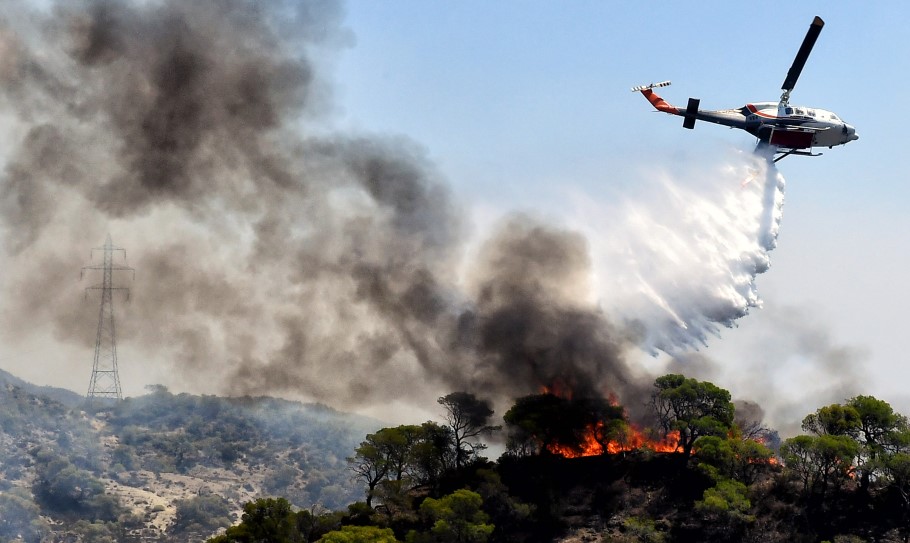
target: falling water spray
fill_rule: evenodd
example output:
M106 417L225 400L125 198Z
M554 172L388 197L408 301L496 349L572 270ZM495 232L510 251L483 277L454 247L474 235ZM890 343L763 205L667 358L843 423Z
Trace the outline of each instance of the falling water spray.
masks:
M770 267L770 252L776 245L783 207L784 178L765 157L739 151L729 151L725 156L710 164L674 164L673 169L643 172L642 187L635 196L620 204L606 204L578 199L577 225L591 239L598 277L598 292L606 311L639 335L638 343L648 351L678 353L704 345L724 327L732 326L752 309L762 306L755 279Z

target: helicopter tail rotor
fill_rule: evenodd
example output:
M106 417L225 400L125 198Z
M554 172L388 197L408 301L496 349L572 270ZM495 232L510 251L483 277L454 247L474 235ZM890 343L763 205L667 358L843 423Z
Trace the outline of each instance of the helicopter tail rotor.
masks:
M633 87L631 90L633 92L637 92L657 88L669 86L671 85L671 81L664 81L657 83L650 83L650 84Z

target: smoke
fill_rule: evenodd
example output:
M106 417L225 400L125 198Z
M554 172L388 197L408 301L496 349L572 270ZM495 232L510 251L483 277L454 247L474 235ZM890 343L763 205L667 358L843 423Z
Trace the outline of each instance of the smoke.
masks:
M474 381L483 388L509 391L513 397L531 392L540 392L543 385L555 393L567 392L580 396L604 396L611 393L624 397L642 391L644 384L626 362L625 353L631 345L628 333L615 327L590 299L592 267L586 240L578 233L547 226L526 216L510 216L500 227L492 239L483 246L474 273L475 307L462 316L464 335L474 340L472 347L478 360L477 368L488 372Z
M12 135L0 184L6 296L0 307L6 343L50 332L58 342L85 348L94 336L98 306L79 302L74 274L109 231L116 245L126 248L137 273L129 305L118 305L118 339L142 359L120 364L163 365L180 388L236 394L281 394L353 408L399 401L427 405L443 392L467 389L501 402L551 386L634 399L644 393L649 377L627 361L630 348L676 352L701 343L760 304L754 277L767 269L780 218L783 181L765 159L742 155L723 160L723 169L700 172L708 182L698 183L665 172L645 201L607 210L588 203L579 212L583 224L557 225L521 214L508 215L470 251L465 214L420 146L404 138L346 134L329 131L332 102L320 73L337 50L352 42L338 2L264 3L241 0L128 2L90 0L60 3L47 12L12 8L0 21L0 101ZM70 371L88 376L89 366L74 361Z
M822 316L809 309L784 306L769 306L749 321L738 334L737 348L733 351L722 349L715 351L711 358L697 353L681 355L669 365L672 371L689 373L693 368L701 368L696 372L699 378L713 380L736 392L740 397L759 402L764 412L764 420L785 435L794 435L800 432L800 422L805 415L824 405L843 402L863 392L865 368L868 352L839 343Z
M461 372L450 361L459 295L453 275L463 237L460 213L421 147L401 138L325 135L323 118L331 107L317 68L349 39L338 2L263 5L248 1L128 3L99 1L58 4L50 13L16 11L1 24L3 108L13 116L19 137L9 154L0 189L6 257L4 319L8 340L43 331L50 322L56 339L84 345L96 321L90 304L74 305L71 269L85 262L83 255L110 230L117 244L127 248L139 278L118 322L118 337L155 361L169 363L189 386L241 393L289 393L341 405L363 405L400 396L409 383L451 379ZM289 10L301 24L285 24Z

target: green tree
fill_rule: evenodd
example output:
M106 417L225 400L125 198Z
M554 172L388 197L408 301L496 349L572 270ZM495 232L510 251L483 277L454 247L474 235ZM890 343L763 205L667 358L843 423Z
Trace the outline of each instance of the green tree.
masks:
M171 529L177 534L208 535L220 528L232 525L231 516L231 506L223 497L212 494L196 496L186 499L175 501L176 511L175 519Z
M245 503L240 524L229 528L220 536L210 539L209 543L294 543L301 541L300 532L297 526L297 517L292 510L291 504L284 498L265 498Z
M476 473L479 480L476 490L482 497L484 511L490 515L490 523L496 526L493 536L494 539L501 540L509 534L518 532L525 528L531 520L535 509L532 505L523 502L509 493L510 489L503 483L498 471L490 469L479 469Z
M455 467L455 454L451 428L429 421L420 426L419 438L414 444L411 451L409 471L416 484L433 488L446 472Z
M421 438L422 428L416 425L402 425L394 428L385 428L380 431L380 444L384 451L389 467L387 477L391 480L401 482L410 474L412 465L415 445Z
M696 510L703 512L729 514L740 516L745 516L751 507L751 503L747 496L748 489L743 483L727 479L722 479L713 487L706 489L703 494L703 499L695 502Z
M359 479L367 486L366 503L371 508L377 485L387 476L391 466L388 460L386 447L384 446L382 434L378 433L368 434L365 440L355 450L355 455L347 459L355 478Z
M906 452L898 452L888 456L883 463L883 471L885 475L890 481L891 486L897 493L900 497L903 507L903 522L902 530L905 535L905 541L910 540L910 453Z
M741 535L746 526L755 521L755 517L748 513L752 506L748 496L748 488L741 482L728 479L719 479L714 486L705 490L702 499L695 502L695 509L705 517L706 535L710 536L712 540L741 540Z
M347 459L356 477L364 482L367 487L366 505L372 507L373 498L377 496L377 488L383 485L385 494L397 494L410 491L414 483L412 476L416 479L425 475L424 470L431 469L430 462L435 452L427 445L436 443L437 434L426 434L436 429L428 426L404 425L396 427L383 428L368 436L355 451L355 456Z
M375 498L380 497L382 504L398 507L407 503L413 490L419 486L434 488L446 471L454 468L456 455L452 429L432 422L427 422L421 425L405 425L382 429L368 435L355 451L355 455L347 459L355 477L364 482L367 488L366 504L371 508Z
M428 498L420 505L420 515L430 527L428 531L422 532L411 531L407 538L408 543L483 543L488 540L495 527L489 523L489 516L482 510L483 500L479 494L466 489L461 489L439 499Z
M848 435L823 435L817 436L801 435L785 440L781 448L781 454L786 466L803 484L803 491L808 494L819 493L823 500L830 486L839 487L850 475L853 471L852 463L859 450L859 444Z
M76 467L66 458L44 448L35 452L36 477L32 487L36 499L44 507L60 513L75 513L88 520L116 521L125 511L115 496L106 495L103 483L87 470Z
M40 516L40 511L27 490L16 487L0 491L0 541L16 541L20 538L27 543L38 543L49 530L49 526Z
M713 436L703 436L697 439L694 446L696 458L704 465L710 466L719 476L732 479L750 485L754 482L759 472L767 467L774 455L770 449L762 444L752 439L745 439L737 433L723 437Z
M623 522L623 527L627 537L613 538L618 543L663 543L666 539L664 534L658 530L655 520L644 517L631 516Z
M870 396L855 396L846 404L857 413L859 423L854 433L862 444L858 466L861 488L867 489L872 478L882 473L884 467L888 462L888 458L910 445L910 430L907 418L895 412L890 404Z
M733 424L735 411L729 392L709 382L703 382L677 374L668 374L656 379L650 403L666 436L674 430L679 432L679 443L686 458L690 456L695 442L699 437L708 435L723 436L729 431Z
M478 453L486 448L485 444L475 441L482 435L488 435L501 428L489 424L493 411L488 401L478 399L473 394L465 392L454 392L437 399L438 403L444 407L446 411L445 419L452 431L452 437L454 444L456 468L461 468L469 461L477 457Z
M319 539L317 543L399 543L399 540L395 538L394 533L390 528L381 528L373 526L344 526L337 530L329 532Z
M854 408L837 404L833 404L818 409L814 414L807 415L802 422L802 430L819 435L855 436L860 424L860 416Z
M848 436L856 441L859 445L857 456L853 462L859 475L860 486L864 491L869 488L871 480L881 474L888 456L901 450L910 440L907 418L895 412L889 403L870 396L859 395L851 399L845 404L833 404L821 408L803 419L803 429L820 436L825 435Z
M365 502L357 502L348 506L348 514L338 511L328 511L321 513L316 512L317 506L313 506L310 510L297 511L296 520L297 529L300 535L300 540L304 542L315 542L322 536L332 531L341 529L342 520L346 518L350 522L355 522L359 524L365 524L369 522L369 518L373 513L372 508L366 507Z

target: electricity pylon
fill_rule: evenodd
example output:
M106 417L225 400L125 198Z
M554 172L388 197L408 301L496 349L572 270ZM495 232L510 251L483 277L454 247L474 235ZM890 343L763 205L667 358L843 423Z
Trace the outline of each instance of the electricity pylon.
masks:
M86 398L107 398L121 400L122 396L118 368L112 296L113 291L118 290L126 291L129 297L129 288L113 286L113 271L131 271L135 278L135 270L129 266L113 264L113 253L121 250L125 262L126 256L125 249L113 246L109 233L104 246L92 249L91 258L95 251L103 251L103 264L82 267L82 275L87 270L101 270L103 277L101 284L86 288L86 296L89 290L101 290L101 298L92 374Z

